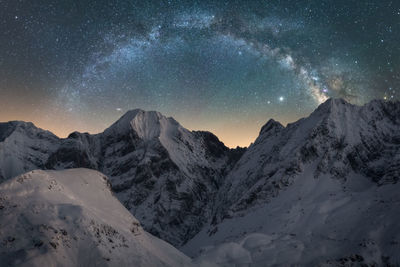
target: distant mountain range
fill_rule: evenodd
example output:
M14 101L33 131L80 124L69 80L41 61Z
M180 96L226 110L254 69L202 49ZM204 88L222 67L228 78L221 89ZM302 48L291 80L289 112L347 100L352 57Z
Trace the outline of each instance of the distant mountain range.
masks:
M93 135L75 132L65 139L61 139L49 132L36 128L32 123L20 122L0 123L0 162L1 196L7 189L8 179L32 170L59 170L75 168L87 168L97 170L105 174L116 197L140 222L146 231L170 243L195 259L191 264L226 266L305 265L330 265L334 266L350 264L400 264L400 225L400 197L399 192L400 166L400 103L375 100L361 107L350 104L340 99L330 99L321 105L309 116L285 127L271 119L262 128L259 136L249 148L228 149L213 133L187 130L174 120L154 111L131 110L102 133ZM76 170L78 176L93 175L89 170ZM185 256L179 255L179 262L185 264ZM68 186L67 177L62 180ZM2 254L5 248L0 245Z

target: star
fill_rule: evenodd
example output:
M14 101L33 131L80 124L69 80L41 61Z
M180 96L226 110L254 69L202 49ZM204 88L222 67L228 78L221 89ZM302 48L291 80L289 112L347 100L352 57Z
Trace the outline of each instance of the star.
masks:
M323 1L311 0L309 5L303 6L300 1L232 1L228 0L214 1L155 1L96 1L94 5L82 0L79 8L92 10L81 16L69 16L71 6L64 4L40 5L34 1L26 7L24 1L0 1L6 3L1 8L5 16L0 20L2 47L0 51L0 95L9 97L0 97L1 119L6 120L15 116L15 107L22 103L30 116L18 118L52 126L55 134L66 135L58 129L65 128L58 118L67 114L71 119L70 125L85 125L80 129L71 126L68 130L101 131L105 121L112 122L125 110L138 108L157 111L176 118L186 127L207 130L214 129L216 124L229 126L215 133L223 140L231 133L237 133L236 140L250 139L241 137L236 129L239 123L247 123L245 136L253 136L257 132L255 120L249 120L249 114L267 120L271 118L287 123L305 116L330 97L341 97L354 104L363 104L377 97L397 101L400 95L394 91L400 88L398 71L400 51L396 42L400 37L397 21L391 19L400 15L399 9L377 0L371 0L362 5L349 1L345 5L338 0L328 6ZM31 108L31 102L46 104L37 111ZM236 118L237 124L231 122L232 116ZM27 95L22 101L20 95Z

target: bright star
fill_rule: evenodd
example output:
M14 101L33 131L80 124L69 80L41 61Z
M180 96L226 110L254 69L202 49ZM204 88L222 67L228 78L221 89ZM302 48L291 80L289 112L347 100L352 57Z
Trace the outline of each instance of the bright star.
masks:
M280 96L279 99L280 102L284 101L284 97L282 96Z

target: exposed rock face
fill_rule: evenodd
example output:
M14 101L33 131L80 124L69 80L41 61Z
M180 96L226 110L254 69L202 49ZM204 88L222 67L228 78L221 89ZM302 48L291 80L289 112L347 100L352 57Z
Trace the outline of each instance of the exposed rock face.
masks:
M11 178L32 169L44 168L44 166L50 154L51 154L57 149L59 140L56 136L49 132L36 127L31 123L15 121L4 123L0 123L0 181Z
M263 127L255 143L251 145L229 173L220 189L212 222L180 249L191 256L200 255L198 261L205 265L218 263L222 266L232 266L239 263L254 266L274 265L281 266L345 266L355 264L362 265L395 266L400 264L397 253L400 239L399 215L400 163L400 102L373 101L361 107L352 105L340 99L331 99L324 103L308 117L284 127L272 120Z
M231 216L238 211L246 211L249 207L262 203L268 202L270 198L277 196L281 190L289 186L298 176L306 171L315 178L325 174L339 180L347 180L349 173L361 174L380 185L387 183L396 183L400 178L400 102L373 101L362 107L349 104L341 99L330 99L321 105L308 118L302 119L285 127L272 120L262 127L260 135L255 142L240 159L225 180L220 200L220 217Z
M184 128L172 118L168 118L157 112L151 111L133 110L128 112L102 133L94 135L75 132L65 139L61 139L28 123L17 123L18 127L12 123L0 125L0 136L3 141L0 145L0 154L8 155L9 160L0 158L0 169L3 177L8 178L32 169L50 169L89 168L101 171L109 177L113 190L122 203L141 221L146 230L175 245L181 245L195 235L210 218L215 197L225 175L240 157L244 149L228 149L213 133L199 131L192 132ZM10 160L16 164L7 164ZM13 144L10 150L9 144Z
M99 158L100 170L109 175L114 190L122 202L142 223L148 231L175 245L180 245L190 239L210 217L211 206L219 185L222 181L227 162L230 158L230 152L212 133L198 132L191 132L182 127L173 118L167 118L156 112L145 112L138 109L125 114L122 118L101 134L97 136L101 148Z
M58 149L50 155L46 162L45 167L49 169L83 168L99 169L99 159L95 156L97 155L98 145L97 141L95 137L87 133L81 134L83 133L74 132L69 135L67 139L60 139Z
M0 178L7 179L26 170L41 168L54 169L85 167L98 170L106 174L117 197L142 224L144 229L194 255L197 247L220 244L230 240L236 242L245 249L246 260L257 259L258 246L244 247L248 239L273 244L264 255L260 262L273 258L276 252L288 251L293 262L275 260L276 264L287 265L298 263L317 265L316 256L294 250L294 248L312 248L326 256L324 262L331 263L360 255L365 263L373 262L364 249L355 249L358 243L367 243L366 248L372 250L391 249L389 232L393 233L394 242L399 242L395 223L398 183L400 173L400 102L373 101L362 107L352 105L340 99L331 99L324 103L308 117L284 127L272 119L263 126L257 139L248 149L228 149L210 132L188 131L177 122L158 113L139 110L130 111L102 133L93 135L74 132L67 139L61 139L28 123L16 122L0 124ZM379 218L387 218L386 227L377 234L372 232L380 223ZM356 228L365 221L374 222L371 227ZM348 223L343 223L337 218L348 218ZM246 236L259 231L261 236ZM332 243L340 241L343 249ZM373 259L378 265L384 261ZM235 243L224 248L237 247ZM379 257L388 257L384 252ZM368 241L362 239L368 235Z

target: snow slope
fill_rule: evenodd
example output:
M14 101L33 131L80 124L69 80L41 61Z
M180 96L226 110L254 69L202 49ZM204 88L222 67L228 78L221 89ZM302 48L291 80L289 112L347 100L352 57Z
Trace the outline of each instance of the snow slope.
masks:
M0 184L0 262L2 266L147 266L190 266L190 259L167 243L158 239L144 231L137 220L121 204L112 194L109 183L104 175L96 171L85 169L73 169L61 171L44 171L36 170L32 171Z
M190 256L196 256L196 263L205 266L216 264L224 266L309 265L390 264L400 264L397 254L400 242L398 222L399 200L398 196L400 172L400 102L373 101L361 107L352 105L340 99L331 99L324 103L308 117L284 127L272 119L261 129L259 137L247 150L229 150L212 133L188 131L173 119L156 112L137 110L130 111L102 133L95 135L74 132L66 139L59 140L30 126L14 127L12 123L0 125L0 170L3 178L37 166L50 169L85 167L99 170L107 175L116 196L141 223L146 230L180 248Z
M272 120L263 127L255 143L248 149L225 179L225 183L219 190L219 198L216 203L217 208L210 224L184 246L181 250L191 256L199 256L197 261L205 264L218 263L224 266L296 265L343 264L351 262L384 265L388 263L399 265L400 237L399 215L400 205L399 187L400 169L400 102L374 101L362 107L352 105L340 99L330 99L308 117L285 127Z
M324 175L316 179L308 172L298 177L292 185L265 204L252 209L238 217L228 218L217 224L204 229L184 246L180 249L189 256L197 256L196 262L208 266L215 264L222 266L289 266L297 265L304 266L313 266L331 263L336 267L342 262L352 262L355 258L359 263L374 264L381 266L390 263L396 266L400 264L400 258L398 252L400 248L400 207L399 184L378 186L364 177L357 175L350 175L348 181L343 183L328 176Z

